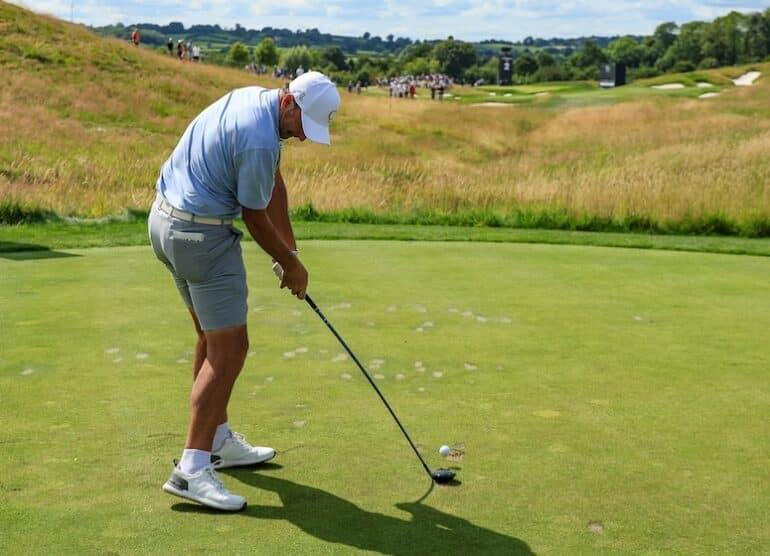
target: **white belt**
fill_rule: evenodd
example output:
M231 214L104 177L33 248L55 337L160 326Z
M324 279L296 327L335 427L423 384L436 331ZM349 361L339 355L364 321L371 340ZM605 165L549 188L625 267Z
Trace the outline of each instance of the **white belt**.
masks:
M161 197L158 206L159 210L171 217L185 221L210 225L231 225L233 221L232 219L224 219L200 216L178 209L174 207Z

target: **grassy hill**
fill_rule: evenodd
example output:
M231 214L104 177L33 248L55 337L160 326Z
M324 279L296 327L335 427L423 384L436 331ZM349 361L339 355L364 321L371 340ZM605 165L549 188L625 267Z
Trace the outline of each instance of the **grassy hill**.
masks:
M303 217L429 221L591 229L623 229L768 235L770 231L770 81L763 77L753 87L735 88L728 81L750 67L719 70L709 74L722 96L701 101L694 86L681 91L657 91L645 83L602 92L593 84L548 84L545 89L493 90L455 88L443 103L432 101L424 90L415 101L387 97L385 90L370 89L360 96L342 91L343 107L333 126L333 147L287 142L283 170L294 206L304 206ZM99 38L83 27L41 16L0 1L0 203L35 207L60 214L96 217L123 212L127 208L147 209L159 169L190 120L206 105L234 87L256 84L275 88L282 83L235 70L180 62L149 49L135 48L123 41ZM767 75L770 64L753 66ZM488 100L516 105L486 106Z

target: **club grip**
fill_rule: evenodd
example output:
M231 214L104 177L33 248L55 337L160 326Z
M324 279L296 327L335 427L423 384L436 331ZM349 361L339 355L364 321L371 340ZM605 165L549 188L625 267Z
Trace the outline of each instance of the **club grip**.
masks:
M273 263L272 270L279 280L281 280L283 276L283 270L280 264L277 261Z

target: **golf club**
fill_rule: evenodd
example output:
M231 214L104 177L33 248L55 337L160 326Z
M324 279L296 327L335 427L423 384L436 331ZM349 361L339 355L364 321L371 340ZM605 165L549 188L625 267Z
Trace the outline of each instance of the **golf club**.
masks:
M439 484L445 484L450 482L455 478L455 473L453 470L441 468L442 469L431 470L426 463L390 405L369 373L326 317L309 295L305 294L305 300L308 304L334 335L356 364L382 401L395 421L424 468L432 480ZM277 277L281 280L283 272L281 266L276 262L273 266L273 270Z

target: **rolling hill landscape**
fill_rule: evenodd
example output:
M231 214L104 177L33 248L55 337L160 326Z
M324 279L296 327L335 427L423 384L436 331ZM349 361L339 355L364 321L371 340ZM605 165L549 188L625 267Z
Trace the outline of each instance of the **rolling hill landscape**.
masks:
M734 87L731 80L753 69L767 75L768 63L663 76L607 91L592 83L557 83L508 88L454 87L443 102L431 101L427 90L419 90L416 101L388 97L386 90L372 86L361 95L343 93L343 108L333 127L333 147L286 144L283 171L300 218L344 218L362 221L413 221L511 226L729 234L763 237L770 229L770 165L766 156L770 142L770 83L762 77L752 87ZM0 197L8 213L47 211L63 216L101 217L149 207L158 170L186 126L199 110L232 88L250 85L281 87L282 81L206 64L183 63L151 50L131 47L126 41L100 38L87 29L0 2L0 64L3 74L0 145ZM713 85L719 96L702 100L696 82ZM663 83L682 83L679 89L652 89Z

